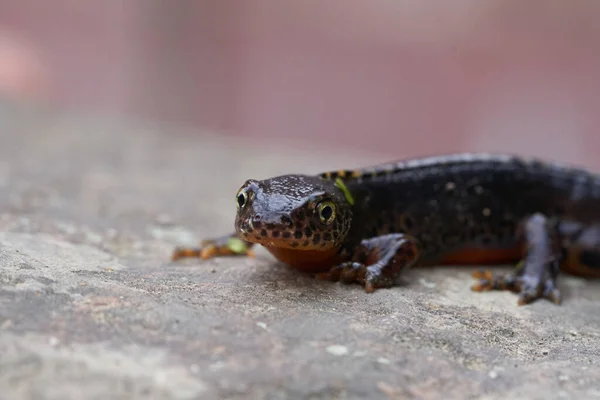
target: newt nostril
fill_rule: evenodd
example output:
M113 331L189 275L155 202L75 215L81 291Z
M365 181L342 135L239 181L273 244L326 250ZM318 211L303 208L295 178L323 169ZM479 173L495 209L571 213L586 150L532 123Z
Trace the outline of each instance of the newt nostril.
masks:
M262 216L259 214L255 214L253 217L253 222L260 222L262 220Z

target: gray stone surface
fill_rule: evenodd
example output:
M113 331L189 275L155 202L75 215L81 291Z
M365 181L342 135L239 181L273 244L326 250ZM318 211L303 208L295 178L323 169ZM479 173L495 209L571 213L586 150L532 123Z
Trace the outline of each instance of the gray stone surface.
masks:
M3 108L0 115L0 399L237 398L241 399L328 398L582 399L600 397L600 284L572 277L560 279L565 301L561 307L544 302L517 308L515 296L509 293L471 293L471 268L434 268L409 271L402 286L368 295L359 287L316 281L277 263L263 250L254 260L230 259L172 264L167 261L173 246L231 230L234 210L232 194L245 179L292 171L308 172L369 163L374 160L348 154L331 155L331 149L291 146L278 148L269 143L252 143L163 128Z

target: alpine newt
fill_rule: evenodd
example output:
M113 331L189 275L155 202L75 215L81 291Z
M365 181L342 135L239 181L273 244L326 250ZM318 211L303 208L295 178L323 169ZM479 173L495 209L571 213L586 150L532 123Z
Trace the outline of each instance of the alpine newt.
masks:
M561 296L557 284L559 270L586 277L600 277L600 176L581 168L505 154L467 153L404 160L360 169L325 172L317 175L283 175L264 180L246 180L235 196L237 208L234 233L203 241L198 247L175 248L173 260L189 257L207 258L230 255L252 255L252 245L261 244L279 260L298 269L315 274L317 278L363 285L367 292L392 285L403 270L414 265L484 265L516 263L515 272L503 275L477 269L472 275L478 280L472 289L476 291L507 290L519 293L518 305L526 304L538 298L546 298L558 304Z

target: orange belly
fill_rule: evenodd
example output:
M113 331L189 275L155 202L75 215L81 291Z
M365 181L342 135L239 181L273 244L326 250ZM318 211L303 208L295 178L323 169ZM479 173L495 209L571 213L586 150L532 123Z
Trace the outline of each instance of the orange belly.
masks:
M480 248L464 249L446 254L441 259L439 263L445 265L486 265L509 264L518 262L524 255L524 250L522 246L516 246L518 247L503 249L482 249Z
M464 249L446 254L440 260L432 262L417 262L422 266L445 265L490 265L517 264L525 254L525 246L517 246L513 248L499 249L486 249L476 248ZM325 272L342 261L337 256L338 249L320 250L302 250L264 246L272 255L280 261L298 270L309 273ZM567 256L561 265L561 269L567 273L584 277L600 277L600 268L581 264L580 249L573 247L568 250Z
M504 249L465 249L447 254L440 259L437 263L428 263L422 265L491 265L514 264L518 263L525 256L525 247L519 247ZM566 257L561 264L561 270L570 274L583 277L593 277L600 278L600 268L597 266L583 264L581 260L581 253L583 249L573 246L568 249Z
M302 271L310 273L325 272L340 262L337 258L338 249L334 248L326 250L301 250L276 247L264 246L272 255L280 261L292 267Z

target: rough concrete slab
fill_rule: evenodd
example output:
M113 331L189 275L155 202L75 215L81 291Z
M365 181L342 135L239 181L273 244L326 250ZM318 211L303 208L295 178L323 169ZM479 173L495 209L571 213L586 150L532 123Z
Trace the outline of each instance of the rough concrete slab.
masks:
M0 399L237 398L241 399L330 398L579 399L600 397L600 284L566 276L560 280L565 299L563 306L542 302L517 308L515 295L507 293L471 293L470 268L437 268L408 271L401 286L367 295L360 287L316 281L277 263L264 251L254 260L230 259L172 264L167 261L173 246L231 230L234 210L232 194L247 177L259 178L290 171L308 172L370 163L375 160L311 147L276 148L271 143L251 143L161 128L3 108L0 117Z

